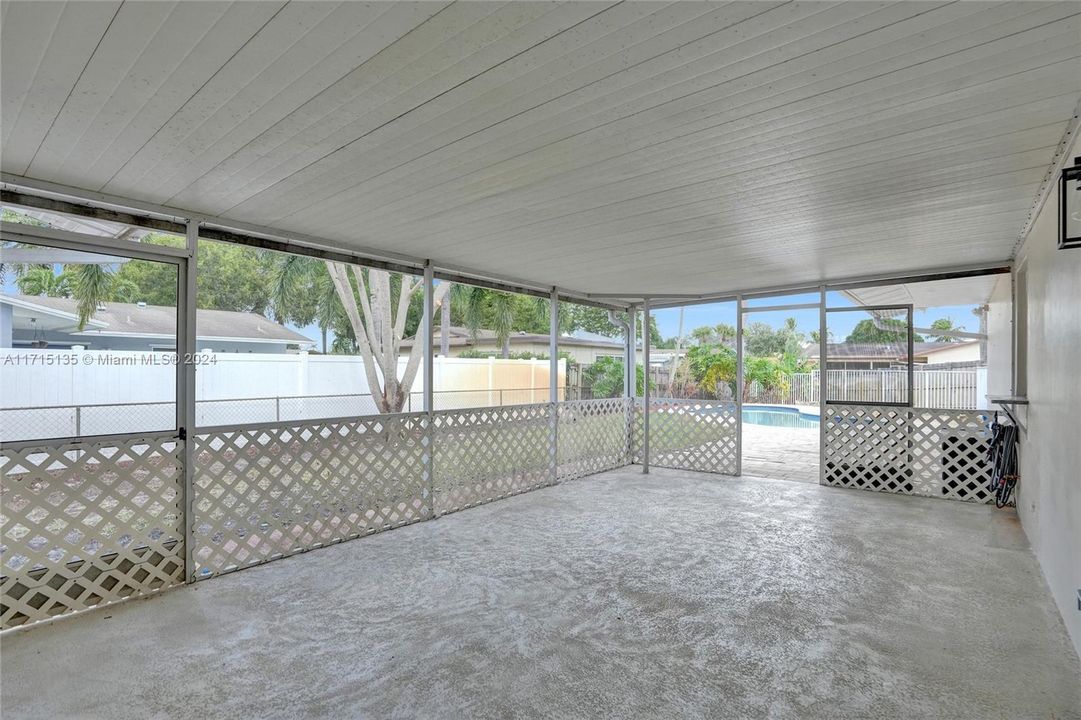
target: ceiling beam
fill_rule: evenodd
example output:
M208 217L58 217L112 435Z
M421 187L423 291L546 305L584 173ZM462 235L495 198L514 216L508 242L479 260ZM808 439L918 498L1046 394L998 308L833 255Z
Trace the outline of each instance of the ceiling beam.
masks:
M145 203L3 173L1 177L4 197L18 198L21 204L40 202L30 206L45 210L50 203L60 211L97 217L98 212L113 213L112 218L129 217L142 223L155 222L152 218L190 219L201 223L200 237L369 266L420 275L427 261L396 254L371 253L349 249L328 241L251 225L202 216L179 209ZM734 300L739 296L746 298L817 291L824 284L832 290L968 277L1012 271L1012 260L962 266L833 279L816 282L733 290L704 294L589 293L572 289L556 288L568 301L604 308L625 309L649 300L653 310ZM552 287L521 280L501 280L494 275L451 266L446 267L433 260L436 278L538 297L548 298ZM67 199L47 198L40 201L33 200L39 192ZM176 222L162 227L184 226Z
M2 248L3 263L41 265L64 264L120 264L128 262L130 257L111 256L73 250L36 247Z
M825 286L827 291L839 291L858 288L912 283L1010 273L1013 265L1013 260L1004 260L996 262L947 267L931 268L892 274L887 273L854 277L830 279L822 282L743 289L702 296L695 300L652 305L653 309L662 309L735 300L740 296L746 299L816 292Z
M200 237L278 251L305 255L411 274L422 274L426 260L405 255L374 250L348 248L328 240L205 215L177 208L139 201L4 173L0 176L2 204L68 214L147 228L182 235L186 233L186 222L199 222ZM515 278L502 278L496 275L454 265L444 265L433 259L437 278L510 292L546 298L550 297L552 286ZM557 287L557 291L568 301L606 309L625 309L628 303L590 298L587 292Z

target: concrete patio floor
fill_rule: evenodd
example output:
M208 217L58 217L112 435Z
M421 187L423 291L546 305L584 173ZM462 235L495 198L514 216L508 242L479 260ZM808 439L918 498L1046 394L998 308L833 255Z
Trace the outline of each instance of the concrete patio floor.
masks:
M985 506L830 488L817 485L656 470L645 477L633 466L280 561L164 594L7 636L1 641L3 718L92 718L487 717L1058 718L1081 718L1081 668L1014 515Z

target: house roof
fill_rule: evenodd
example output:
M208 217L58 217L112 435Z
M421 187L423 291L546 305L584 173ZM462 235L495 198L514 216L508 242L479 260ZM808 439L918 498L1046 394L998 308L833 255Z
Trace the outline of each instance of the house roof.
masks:
M46 316L55 321L53 329L67 332L73 336L91 338L95 336L122 337L176 337L177 316L175 307L111 302L104 303L84 329L78 331L76 301L70 298L18 295L0 295L0 303L11 305L16 308L16 317L35 318L35 313ZM199 340L227 339L266 343L313 344L312 340L256 313L203 309L198 309L196 322Z
M891 345L876 343L829 343L827 349L827 357L831 360L841 359L856 360L899 360L907 357L907 348L901 343ZM923 342L913 344L913 354L915 358L920 358L932 353L942 350L960 347L963 343L937 342ZM819 357L819 347L815 345L808 348L808 359L815 359Z

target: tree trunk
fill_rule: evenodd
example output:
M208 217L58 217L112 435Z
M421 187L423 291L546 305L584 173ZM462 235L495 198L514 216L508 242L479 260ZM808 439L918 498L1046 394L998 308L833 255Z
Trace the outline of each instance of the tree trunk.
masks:
M671 374L669 379L668 396L673 398L673 388L676 381L676 375L679 369L680 355L682 347L684 324L684 307L680 307L678 329L676 344L676 351Z
M444 298L441 305L440 314L441 327L440 334L440 354L445 357L449 357L449 340L451 320L451 309L450 311L451 297L449 293Z
M368 333L369 326L361 319L361 309L366 320L370 320L371 314L368 295L361 276L357 273L357 279L360 292L355 295L348 276L348 265L326 261L327 268L354 332L358 349L361 355L369 391L380 413L389 412L386 401L386 391L380 392L383 387L376 369L377 365L373 347L375 338ZM358 308L357 294L361 302Z

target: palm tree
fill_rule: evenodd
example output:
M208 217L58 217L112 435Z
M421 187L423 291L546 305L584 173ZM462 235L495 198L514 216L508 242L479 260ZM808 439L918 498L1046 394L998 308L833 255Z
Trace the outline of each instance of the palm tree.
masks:
M22 294L27 295L55 297L71 297L71 276L67 273L55 273L51 267L41 266L34 266L27 270L14 281Z
M134 298L138 293L138 287L130 281L116 282L114 273L101 264L66 264L62 272L56 274L51 267L37 266L28 270L15 281L22 293L30 295L75 298L78 317L78 329L83 330L101 304L109 300Z
M454 284L450 291L453 303L457 305L465 326L469 331L474 342L485 321L486 310L490 309L492 314L490 330L494 331L496 343L501 347L501 356L505 359L509 358L510 352L509 340L513 330L514 316L514 297L509 293L463 284Z
M933 321L930 328L940 334L931 335L932 339L938 342L955 342L959 340L953 333L964 331L964 326L955 326L951 318L941 318Z
M291 321L300 326L306 326L314 321L320 329L322 353L327 353L327 336L330 329L347 323L342 305L325 263L318 259L292 255L281 256L271 293L271 301L274 317L279 322Z
M714 330L718 341L722 344L736 339L737 332L735 327L727 323L720 323L715 326Z
M72 294L76 301L79 330L83 330L100 305L111 298L113 275L110 271L101 265L95 264L76 265L72 273Z
M714 329L708 326L696 327L691 333L691 336L698 342L699 346L703 346L710 342L714 335Z

